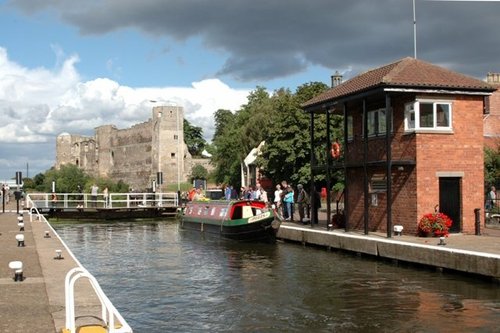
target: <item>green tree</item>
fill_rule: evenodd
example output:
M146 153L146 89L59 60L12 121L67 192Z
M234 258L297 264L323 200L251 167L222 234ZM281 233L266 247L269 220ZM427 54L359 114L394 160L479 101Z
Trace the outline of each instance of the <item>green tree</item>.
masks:
M485 147L484 152L485 178L485 185L487 188L492 185L499 186L500 184L500 144L495 148L497 149Z
M299 182L306 184L310 179L310 117L301 109L300 105L328 88L325 84L312 82L298 87L295 93L283 88L275 91L271 97L264 87L258 87L248 95L248 103L234 114L226 110L218 110L215 115L215 122L216 128L212 144L213 154L212 162L216 165L214 175L217 182L229 184L236 186L240 184L241 163L250 151L264 141L263 153L257 160L257 164L262 168L262 172L275 183L285 179L295 184ZM317 145L315 155L318 164L325 163L327 155L326 149L326 123L324 115L315 115L315 141ZM333 136L341 134L341 117L333 117L331 132ZM325 180L325 175L317 175L316 180Z
M301 183L308 184L311 178L310 171L311 152L310 141L310 114L305 113L299 106L304 102L324 91L328 88L324 83L313 82L299 86L294 94L288 89L281 89L275 92L272 98L273 102L273 115L271 126L262 155L258 159L258 163L263 169L264 174L275 182L286 180L295 184ZM315 155L316 165L325 165L327 156L326 147L326 115L316 114L314 123L315 133ZM332 117L331 126L332 136L340 135L342 117ZM326 179L325 173L318 173L314 180L321 181Z
M44 178L43 183L43 189L46 193L52 191L52 182L55 182L56 192L63 193L61 192L68 193L77 192L78 185L82 186L89 182L90 177L75 165L71 164L61 166L60 171L53 168L47 171Z
M207 144L205 139L203 137L203 131L201 127L195 126L185 119L184 120L184 139L186 144L188 148L189 153L193 156L199 156Z
M193 181L195 179L202 179L206 180L208 177L208 172L206 168L199 164L195 164L197 165L194 165L191 171L191 181Z
M223 109L220 109L215 112L214 116L215 124L215 129L212 141L216 140L220 136L224 135L225 129L233 126L235 121L236 117L231 111Z

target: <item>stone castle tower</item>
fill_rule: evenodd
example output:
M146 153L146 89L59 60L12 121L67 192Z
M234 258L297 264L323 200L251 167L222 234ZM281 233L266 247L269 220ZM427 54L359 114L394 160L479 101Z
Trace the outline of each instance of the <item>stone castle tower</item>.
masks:
M112 125L106 125L95 128L95 136L89 137L64 133L58 136L56 142L56 170L66 164L74 164L90 175L96 177L106 177L116 181L122 180L130 185L133 189L144 190L152 187L152 182L157 179L157 173L162 172L164 185L185 182L195 162L190 155L184 142L184 131L183 126L184 112L182 107L174 106L159 106L152 109L152 118L145 122L138 124L126 129L118 129ZM206 167L210 164L208 160L195 160Z

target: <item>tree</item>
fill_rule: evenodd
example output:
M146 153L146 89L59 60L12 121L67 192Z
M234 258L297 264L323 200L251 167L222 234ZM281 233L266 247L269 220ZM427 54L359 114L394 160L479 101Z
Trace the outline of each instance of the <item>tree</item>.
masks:
M216 166L214 174L217 182L229 184L236 186L240 183L241 164L249 152L265 140L262 155L257 158L257 163L266 177L276 183L282 180L288 180L295 184L310 182L310 117L301 109L300 105L328 88L324 83L313 82L298 87L295 93L283 88L275 91L271 96L263 87L258 87L248 95L248 103L235 113L225 110L218 110L215 115L216 128L212 145L213 153L212 163ZM315 115L315 140L318 144L315 153L318 164L326 162L326 123L324 115ZM341 117L333 117L331 133L340 136L342 130ZM326 179L326 175L318 175L315 179L322 180Z
M197 165L194 165L191 171L191 181L195 180L196 179L201 179L206 180L208 177L208 172L206 168L199 164L195 164Z
M223 135L226 128L232 127L236 118L236 117L231 111L223 109L220 109L215 112L214 116L215 122L215 131L213 136L212 141L214 141L219 137Z
M496 149L487 147L485 147L484 152L485 177L485 185L487 188L492 185L499 186L500 184L500 145L498 145Z
M287 89L281 89L275 92L272 98L273 102L273 116L272 127L266 140L262 155L258 158L257 162L263 169L264 174L275 182L286 180L295 184L301 183L306 184L310 182L310 119L310 115L305 113L300 107L301 104L327 89L324 83L313 82L298 87L294 95ZM316 149L315 154L316 164L326 164L326 120L324 115L317 114L315 118L315 141ZM341 129L341 118L333 118L331 132L338 133ZM315 178L320 181L326 178L325 174L320 174Z
M189 153L193 156L199 156L207 144L205 139L203 137L203 132L202 128L197 126L193 126L190 122L184 119L184 140L188 148Z
M78 185L82 186L87 183L90 177L75 165L71 164L61 166L60 171L53 168L47 171L46 171L43 183L43 189L46 193L52 191L52 182L55 182L56 192L64 192L66 193L77 192Z

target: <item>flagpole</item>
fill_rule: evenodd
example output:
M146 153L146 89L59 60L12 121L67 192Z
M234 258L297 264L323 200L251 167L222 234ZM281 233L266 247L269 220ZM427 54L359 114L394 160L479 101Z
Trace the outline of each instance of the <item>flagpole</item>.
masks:
M417 59L417 49L416 32L416 15L415 4L415 0L413 0L413 20L414 38L414 58Z

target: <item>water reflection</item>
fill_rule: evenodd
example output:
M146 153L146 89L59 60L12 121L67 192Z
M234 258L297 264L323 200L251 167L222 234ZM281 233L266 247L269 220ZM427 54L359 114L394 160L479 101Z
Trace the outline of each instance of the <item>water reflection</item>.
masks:
M340 253L333 253L292 244L247 244L223 240L191 231L179 230L176 223L172 221L160 223L60 224L55 227L82 263L97 277L102 287L136 332L399 332L496 332L500 316L500 292L498 286L462 276L443 274L428 270L403 267Z

